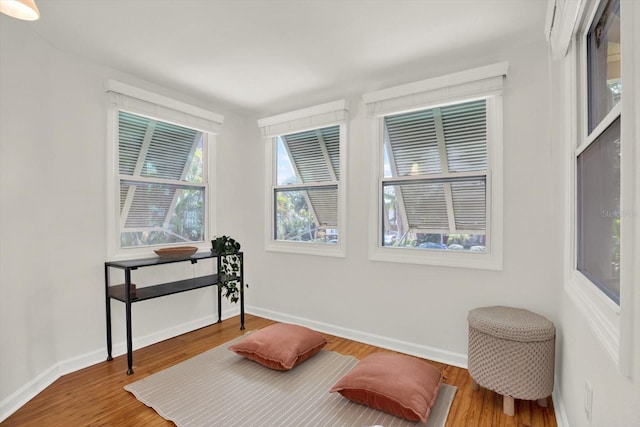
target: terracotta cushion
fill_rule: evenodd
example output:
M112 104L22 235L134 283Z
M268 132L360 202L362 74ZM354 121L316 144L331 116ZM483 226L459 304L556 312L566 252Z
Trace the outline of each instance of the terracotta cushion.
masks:
M439 370L426 362L410 356L391 353L373 353L363 359L348 373L339 380L330 391L339 393L346 398L365 405L409 420L426 422L429 416L431 408L435 402L442 380L442 376Z
M250 334L240 342L230 346L229 350L272 369L279 370L289 370L316 354L326 345L327 341L322 335L305 327L286 323L277 323L264 328Z

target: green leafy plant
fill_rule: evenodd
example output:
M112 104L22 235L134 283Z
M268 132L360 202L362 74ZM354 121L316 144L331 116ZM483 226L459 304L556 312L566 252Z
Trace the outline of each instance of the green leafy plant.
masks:
M235 304L239 299L239 294L240 276L242 265L242 257L239 253L241 246L239 242L229 236L224 235L220 237L215 237L212 241L212 252L219 255L218 272L220 282L219 286L223 288L223 295Z

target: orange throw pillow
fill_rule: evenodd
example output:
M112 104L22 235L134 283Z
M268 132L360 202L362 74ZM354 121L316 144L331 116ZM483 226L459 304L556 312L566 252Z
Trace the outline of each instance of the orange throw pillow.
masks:
M327 344L326 339L320 334L305 327L286 323L276 323L250 334L242 341L229 347L229 350L272 369L279 370L289 370L316 354Z
M429 416L431 408L435 402L442 380L442 376L439 370L426 362L416 358L400 354L380 352L371 354L363 359L334 385L330 392L338 392L347 399L409 420L426 422Z

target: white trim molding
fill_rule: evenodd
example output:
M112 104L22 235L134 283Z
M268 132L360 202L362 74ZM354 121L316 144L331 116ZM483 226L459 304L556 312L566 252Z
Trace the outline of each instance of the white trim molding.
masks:
M579 19L586 4L586 0L548 0L547 13L544 32L546 40L549 42L551 54L554 60L558 60L564 57L567 53L577 27Z
M179 101L114 80L106 80L105 85L105 90L109 95L110 103L120 109L141 113L180 125L219 135L224 119L222 115Z
M503 79L507 75L508 67L508 62L502 62L494 64L454 73L364 94L363 99L367 107L368 114L375 117L393 113L435 106L444 103L452 103L459 100L485 96L492 93L502 93Z
M297 132L322 127L339 122L346 122L348 111L348 105L346 100L340 100L302 109L265 118L258 120L258 125L261 130L263 137L270 138L288 133Z

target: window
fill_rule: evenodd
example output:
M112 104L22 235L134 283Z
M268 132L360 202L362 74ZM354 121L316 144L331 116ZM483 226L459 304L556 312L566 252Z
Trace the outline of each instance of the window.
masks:
M110 103L110 139L113 156L108 156L113 163L109 168L113 175L110 181L110 256L138 255L152 246L195 244L208 242L211 229L209 217L210 208L209 153L210 142L222 119L217 116L203 111L200 115L205 116L204 125L201 118L173 109L183 107L180 103L111 81L108 87Z
M486 251L486 236L487 114L487 103L485 99L398 114L384 117L384 176L382 180L383 208L383 232L382 245L396 247L410 247L433 250Z
M276 137L277 150L276 163L276 184L273 195L276 212L274 227L274 239L285 241L303 241L319 243L337 243L339 236L339 229L337 221L338 199L338 186L340 174L339 160L340 126L333 126L285 135Z
M371 258L379 260L492 269L502 269L502 86L507 64L503 63L364 95L372 122L373 141L377 143L374 162L378 167L373 210L378 220L371 234Z
M267 168L267 212L271 212L268 226L267 249L325 255L344 256L344 185L340 178L344 175L345 153L345 131L346 105L343 100L336 102L260 120L259 124L266 139L269 162Z
M619 105L622 89L620 74L621 53L620 48L620 7L619 0L601 2L585 35L584 42L585 59L582 69L586 90L582 97L586 114L576 155L577 189L576 193L577 249L577 269L615 303L620 304L620 211L621 109Z
M635 264L629 260L639 259L634 250L637 244L635 224L638 189L636 173L636 157L637 124L623 117L637 117L637 97L622 95L623 82L637 74L636 65L632 59L633 20L625 18L638 13L636 2L622 2L618 0L591 0L583 2L575 24L567 23L575 29L575 39L570 48L566 66L571 71L569 83L574 85L573 104L567 114L573 122L571 131L566 134L569 148L567 166L571 173L567 188L567 233L565 237L570 251L566 266L568 274L565 289L586 320L586 323L623 374L630 375L633 370L634 351L632 338L634 329L633 295L636 282Z

